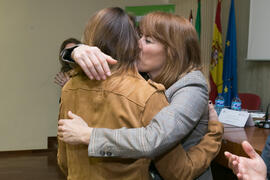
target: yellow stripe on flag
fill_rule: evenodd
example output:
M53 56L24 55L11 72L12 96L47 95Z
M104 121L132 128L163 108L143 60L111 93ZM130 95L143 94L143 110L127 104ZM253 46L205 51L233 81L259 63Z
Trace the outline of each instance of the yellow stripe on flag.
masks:
M223 83L222 77L223 73L223 60L222 43L222 39L221 32L219 32L219 31L216 24L214 26L213 40L212 43L212 55L210 65L210 72L212 76L212 78L217 87L217 89L218 93L222 93Z

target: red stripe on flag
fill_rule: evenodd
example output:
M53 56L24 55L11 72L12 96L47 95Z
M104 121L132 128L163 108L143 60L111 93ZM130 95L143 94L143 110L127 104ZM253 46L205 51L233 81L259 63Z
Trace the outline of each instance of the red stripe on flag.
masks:
M222 32L221 29L221 19L220 21L221 17L220 19L221 9L221 1L219 0L218 3L216 13L215 22L220 33Z
M217 87L213 80L211 73L210 74L210 91L209 98L214 104L215 102L215 98L216 98L218 94Z

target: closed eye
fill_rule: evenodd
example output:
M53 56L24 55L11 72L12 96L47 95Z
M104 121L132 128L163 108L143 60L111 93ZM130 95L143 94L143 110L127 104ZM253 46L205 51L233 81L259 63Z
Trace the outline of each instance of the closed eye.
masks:
M152 38L148 37L145 37L145 42L148 43L153 43L153 42Z

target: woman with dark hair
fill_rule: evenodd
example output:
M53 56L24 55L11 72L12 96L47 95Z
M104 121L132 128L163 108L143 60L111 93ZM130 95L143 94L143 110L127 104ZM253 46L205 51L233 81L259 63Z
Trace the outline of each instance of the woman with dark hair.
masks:
M54 82L60 86L63 87L65 84L69 79L71 74L71 70L73 69L72 65L68 62L62 60L62 56L61 53L64 49L68 49L82 43L80 41L74 38L69 38L62 42L61 47L60 45L59 56L59 61L61 65L61 68L59 73L57 73L54 79Z
M142 36L139 42L141 52L138 59L138 45L131 45L133 38L132 31L122 36L124 24L112 18L112 14L108 20L101 15L107 16L105 12L98 13L96 18L101 22L116 26L105 31L97 25L91 26L94 30L87 29L85 37L91 37L105 42L95 44L93 39L86 41L86 45L96 46L119 62L111 67L113 76L104 81L92 81L85 76L81 78L87 85L71 81L67 84L62 92L62 97L73 101L63 101L60 117L59 125L58 131L59 139L71 144L83 143L88 144L91 137L88 149L89 156L104 157L123 157L128 158L157 157L155 163L162 176L166 179L193 179L199 175L205 170L220 148L222 133L222 125L212 121L208 127L208 93L207 84L201 71L202 67L200 56L200 50L195 29L185 18L170 14L158 12L150 13L141 20L141 28ZM127 179L146 178L149 163L146 159L140 159L135 161L124 160L139 165L134 172L129 169ZM79 88L82 92L91 87L92 97L83 97L79 92L75 97L65 92L70 88L70 92L75 93ZM150 80L146 83L138 73L136 67L140 71L147 72L151 79L163 84L157 84ZM121 167L123 172L128 167L127 163L124 167L118 165L111 168L106 168L106 173L101 170L92 173L102 172L106 175L117 167ZM207 131L207 127L215 132L209 136L205 136L198 146L196 146ZM84 62L84 65L95 65L99 57L91 56L96 60ZM171 105L168 105L164 96L164 85L167 89L166 94ZM108 158L106 162L121 160ZM118 98L113 98L106 93L112 93ZM129 103L124 105L123 101L126 97ZM187 154L183 151L181 143L188 152ZM87 154L81 157L87 162ZM78 115L69 112L67 116L68 109L72 111ZM115 48L115 54L109 50ZM109 33L117 33L116 37ZM75 53L74 57L81 57ZM108 41L113 39L114 44ZM80 102L75 98L81 98ZM76 120L68 120L69 117ZM122 127L126 128L111 130ZM97 31L100 34L94 35ZM83 49L84 45L78 48ZM88 106L84 103L92 104ZM112 126L109 122L114 122ZM118 126L114 126L117 121ZM136 162L145 162L142 164ZM126 53L126 57L122 56ZM86 124L82 119L86 120Z
M87 78L80 68L75 69L77 72L62 89L60 114L60 118L67 118L68 111L72 111L84 118L89 126L110 128L114 129L124 127L132 128L145 126L158 111L167 104L163 91L155 83L149 84L141 77L136 69L135 62L139 55L138 38L131 21L126 13L121 8L107 8L101 10L90 19L87 24L84 32L83 43L89 45L98 47L111 56L118 59L119 63L111 67L113 75L105 81L92 81ZM59 141L58 154L58 162L60 167L70 180L75 179L83 180L90 179L149 179L148 169L150 161L149 159L124 159L88 158L87 146L81 145L69 145ZM159 106L153 107L158 102ZM98 118L103 117L104 121Z

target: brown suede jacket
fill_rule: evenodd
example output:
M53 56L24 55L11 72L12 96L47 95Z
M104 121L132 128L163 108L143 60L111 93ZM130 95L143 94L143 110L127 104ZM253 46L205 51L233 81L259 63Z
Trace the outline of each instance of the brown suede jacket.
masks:
M83 73L79 73L70 79L70 81L63 87L62 92L59 118L64 119L68 118L66 113L70 110L74 113L82 117L91 127L116 129L124 127L129 128L133 128L146 126L159 111L164 107L168 105L164 92L164 87L151 81L146 81L136 72L129 71L125 74L119 75L116 74L104 81L90 81ZM95 180L116 179L149 179L148 169L150 161L149 159L130 159L110 158L108 153L106 158L98 158L88 157L88 150L86 145L69 145L59 141L58 156L58 163L63 172L67 175L67 180L85 180L91 179ZM192 179L196 177L206 169L215 155L219 151L223 129L219 122L214 121L209 123L208 132L199 145L193 147L186 153L180 144L169 152L156 159L155 163L161 175L166 179Z

